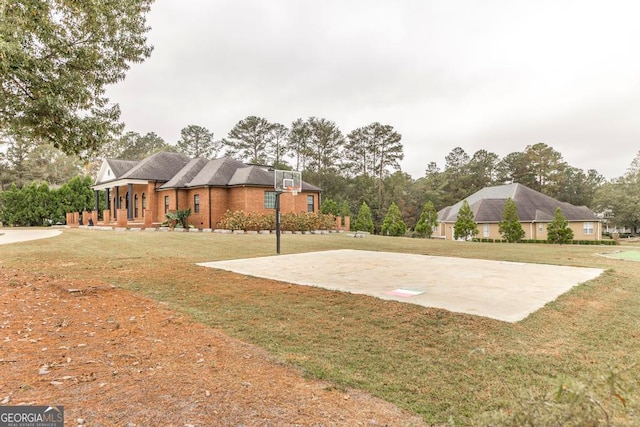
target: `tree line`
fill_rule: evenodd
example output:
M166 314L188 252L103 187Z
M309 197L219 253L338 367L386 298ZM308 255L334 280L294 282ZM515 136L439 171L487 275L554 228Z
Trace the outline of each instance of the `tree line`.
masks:
M4 137L5 150L0 156L0 182L4 188L13 183L19 188L32 182L45 182L55 188L77 176L95 176L102 157L139 160L160 151L174 151L193 157L213 158L226 155L247 163L302 171L304 180L323 189L323 204L340 206L337 213L348 211L357 213L364 203L369 208L374 232L382 232L389 206L395 206L409 229L417 227L426 202L430 202L437 211L458 201L487 186L518 182L564 202L586 206L597 212L609 212L621 226L640 227L640 152L624 176L607 182L603 176L593 169L586 171L570 166L558 151L543 142L528 146L521 152L514 152L502 157L483 148L470 155L462 147L455 147L446 157L442 169L434 162L426 163L425 175L416 179L401 170L400 161L405 157L401 135L391 126L375 122L344 134L334 121L323 118L296 119L288 126L255 116L249 116L236 124L223 138L215 139L213 132L200 125L189 125L181 130L180 139L171 145L152 131L144 135L134 132L127 132L103 145L91 159L81 160L79 156L65 154L51 145L36 142L23 137Z
M375 230L381 231L387 210L394 202L409 227L417 225L424 202L429 201L438 209L454 203L487 185L518 182L563 201L588 207L597 212L606 212L618 225L640 228L640 181L637 155L625 176L606 182L596 170L584 171L566 164L559 152L543 143L528 146L521 152L513 152L503 158L485 149L469 155L460 147L453 148L441 169L435 162L426 164L425 176L415 179L400 170L399 164L404 155L400 134L389 125L373 123L343 134L333 121L315 117L297 119L287 127L253 115L241 120L223 139L213 139L213 133L201 126L191 125L183 128L179 142L168 144L152 131L144 135L133 132L124 133L118 105L104 96L106 87L123 80L131 64L143 62L154 49L148 43L146 17L153 0L112 0L107 4L99 0L36 2L17 0L0 3L0 139L6 149L0 152L0 190L14 184L18 190L34 182L47 182L54 189L76 176L85 175L94 176L101 156L140 159L161 150L177 150L191 156L212 157L226 153L242 161L301 170L305 180L324 189L323 198L347 203L354 213L365 203L370 207Z

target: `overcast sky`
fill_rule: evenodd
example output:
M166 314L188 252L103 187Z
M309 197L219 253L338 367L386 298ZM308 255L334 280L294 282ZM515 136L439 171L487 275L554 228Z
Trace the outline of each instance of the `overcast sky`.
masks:
M433 160L442 170L445 156L458 146L471 155L481 148L503 156L542 141L557 150L572 167L595 169L609 179L623 175L640 148L640 1L486 0L314 0L156 0L148 17L153 54L142 64L134 64L124 82L110 88L107 95L120 104L127 131L155 132L172 144L178 140L181 128L194 123L212 130L216 139L224 138L237 122L252 114L289 126L294 119L315 116L335 121L344 134L375 121L391 125L402 135L405 157L401 169L418 179Z

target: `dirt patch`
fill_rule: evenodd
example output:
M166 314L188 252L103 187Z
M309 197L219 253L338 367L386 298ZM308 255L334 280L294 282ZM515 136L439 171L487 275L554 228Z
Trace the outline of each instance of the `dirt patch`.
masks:
M305 379L294 369L275 362L261 349L230 338L218 331L194 322L156 302L100 282L72 282L0 267L0 368L3 372L0 387L0 405L64 405L67 422L90 426L133 425L194 426L229 425L264 426L383 426L424 425L421 419L405 412L386 402L355 390L339 390L330 383Z

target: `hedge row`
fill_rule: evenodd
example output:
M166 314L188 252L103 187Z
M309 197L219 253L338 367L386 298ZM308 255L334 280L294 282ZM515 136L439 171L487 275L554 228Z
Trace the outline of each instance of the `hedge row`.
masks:
M613 240L573 240L570 244L579 245L617 245L618 243ZM507 240L484 238L474 238L473 240L474 242L495 243L507 243ZM546 244L550 244L550 242L546 240L536 239L526 239L516 242L519 243L527 243Z
M275 214L249 213L242 211L227 211L218 225L219 228L233 230L255 231L266 230L275 230L276 227ZM280 226L282 231L302 231L325 230L331 230L336 228L335 216L328 214L300 212L302 213L281 213L281 222Z

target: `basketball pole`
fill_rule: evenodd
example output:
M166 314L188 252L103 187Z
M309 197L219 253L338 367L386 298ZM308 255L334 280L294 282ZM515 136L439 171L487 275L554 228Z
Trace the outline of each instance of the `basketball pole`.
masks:
M279 256L280 252L281 225L280 204L280 198L282 191L277 190L275 195L276 199L275 201L276 231L276 245L277 253Z

